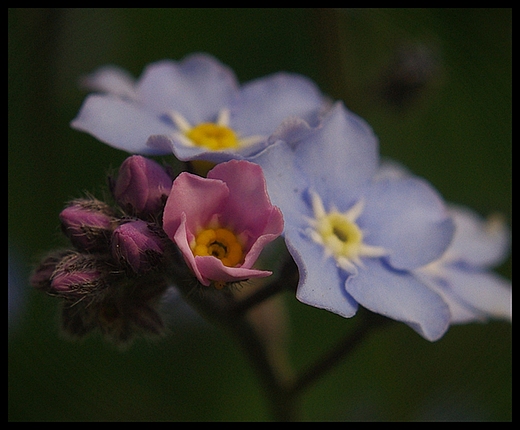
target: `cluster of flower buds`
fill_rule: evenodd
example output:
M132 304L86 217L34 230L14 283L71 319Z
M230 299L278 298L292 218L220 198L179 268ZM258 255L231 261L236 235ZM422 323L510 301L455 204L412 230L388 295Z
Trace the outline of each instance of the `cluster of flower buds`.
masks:
M173 181L167 170L153 160L135 155L124 160L116 177L109 180L110 190L116 204L113 206L91 197L73 200L59 215L62 229L74 248L56 251L43 259L32 275L31 282L34 287L51 295L63 299L63 328L68 334L80 337L97 328L109 339L119 343L128 342L137 331L159 335L163 329L162 320L157 310L158 301L168 286L163 269L171 244L161 228L162 212Z

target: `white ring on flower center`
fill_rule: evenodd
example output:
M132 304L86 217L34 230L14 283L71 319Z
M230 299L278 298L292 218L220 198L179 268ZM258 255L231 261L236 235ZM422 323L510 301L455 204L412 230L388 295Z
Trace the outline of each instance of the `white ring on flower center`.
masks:
M334 208L329 212L327 212L319 195L315 192L311 192L311 200L314 218L308 219L310 225L309 234L313 241L323 246L327 257L332 256L334 257L339 267L350 273L357 273L357 266L362 266L361 257L379 257L389 254L383 247L368 245L363 242L364 234L355 221L361 214L364 208L364 201L360 200L356 203L347 211L342 213Z
M197 125L192 126L186 118L178 111L169 111L167 114L179 131L179 132L174 133L175 137L184 145L190 147L201 147L187 136ZM236 134L238 149L262 142L267 137L259 135L254 135L246 137L240 137L239 133L229 127L230 117L230 113L229 109L225 108L219 111L217 120L214 124L221 127L227 128Z

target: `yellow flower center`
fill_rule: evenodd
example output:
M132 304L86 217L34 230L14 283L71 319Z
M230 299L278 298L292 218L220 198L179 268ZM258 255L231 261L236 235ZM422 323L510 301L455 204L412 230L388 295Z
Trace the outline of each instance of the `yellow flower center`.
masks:
M369 245L363 242L364 236L362 231L356 222L357 218L361 215L364 207L363 201L359 201L355 204L347 211L342 213L334 209L329 212L326 211L320 197L315 193L311 193L311 201L314 214L314 218L308 220L311 226L310 237L317 243L323 246L327 255L332 255L335 259L339 267L351 273L357 273L356 265L362 265L361 257L380 257L389 253L382 247Z
M234 267L242 261L243 257L243 251L242 246L239 242L237 237L231 230L224 228L219 228L215 229L209 228L201 231L197 236L192 248L194 256L213 256L221 260L224 265L230 267Z
M218 116L215 122L204 122L197 125L193 126L184 118L182 114L176 111L170 111L166 113L179 131L175 133L176 137L186 146L197 146L206 148L212 151L227 150L235 150L253 145L264 141L267 137L261 135L241 136L231 128L229 127L230 119L230 113L229 109L223 109L219 111Z
M350 221L345 215L338 212L331 212L317 221L315 228L321 237L322 242L332 253L336 257L354 258L358 256L360 248L363 242L363 234L355 222Z
M202 146L214 151L231 148L239 148L239 140L236 133L230 128L226 126L213 123L202 123L186 131L186 136L198 146Z

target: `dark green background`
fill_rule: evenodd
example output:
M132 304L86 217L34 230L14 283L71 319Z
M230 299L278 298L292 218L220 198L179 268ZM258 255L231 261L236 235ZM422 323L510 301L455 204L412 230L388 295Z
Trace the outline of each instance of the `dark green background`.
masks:
M379 135L381 154L395 158L434 184L447 200L470 206L483 215L499 210L511 222L512 170L511 9L103 9L9 9L8 14L8 248L18 272L19 306L8 327L8 417L9 421L190 420L270 420L257 379L233 339L216 327L177 319L170 324L170 335L159 341L141 340L122 353L95 336L77 344L59 336L56 300L30 290L25 278L42 253L65 243L58 229L58 214L66 201L88 191L100 196L107 170L118 166L127 155L68 127L86 94L76 85L79 77L106 63L118 64L138 76L147 63L164 58L179 59L195 50L209 52L234 69L241 82L281 70L303 73L316 81L322 90L365 118ZM429 343L403 324L395 324L368 338L360 348L302 396L302 420L512 420L511 324L500 322L452 327L439 342ZM434 52L433 75L414 102L399 110L381 101L376 86L397 47L405 43L422 44ZM291 355L296 367L304 366L354 322L307 306L286 295L291 325ZM497 271L511 279L512 266L510 257Z

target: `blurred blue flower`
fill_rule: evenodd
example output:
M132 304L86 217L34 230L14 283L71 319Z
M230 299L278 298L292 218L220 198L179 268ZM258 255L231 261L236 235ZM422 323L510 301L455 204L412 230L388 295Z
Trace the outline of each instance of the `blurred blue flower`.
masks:
M448 211L455 224L455 231L451 244L440 258L418 269L414 273L425 283L442 296L450 308L451 324L467 323L495 318L512 321L512 282L492 272L491 268L501 263L507 256L510 249L511 233L502 216L496 213L485 219L470 209L459 205L449 204ZM377 174L377 178L384 180L411 177L412 173L399 163L393 160L384 160Z
M427 284L441 295L449 306L451 315L451 323L465 323L495 318L512 321L512 282L492 272L491 268L504 260L509 250L510 240L510 232L502 218L497 215L491 216L486 220L467 208L451 205L449 210L456 227L452 243L443 255L437 260L417 270L416 274Z
M8 245L8 330L10 330L14 327L23 311L27 292L25 278L26 274L23 268L23 264L21 256L15 246L14 247L9 240Z
M298 265L300 278L296 297L304 303L333 312L345 317L352 317L356 312L359 304L372 311L406 323L428 340L435 340L441 337L448 328L450 317L448 306L439 295L415 277L410 271L427 264L441 256L451 241L454 228L453 223L440 196L426 181L415 177L392 179L374 179L380 163L377 139L368 125L338 102L324 118L322 124L314 128L306 126L300 121L289 121L283 125L270 146L250 159L263 167L271 199L283 212L285 223L284 237L289 251Z
M148 65L137 82L125 71L113 66L105 66L83 80L86 87L100 93L87 96L78 115L71 123L72 127L89 133L105 143L128 152L154 155L174 153L177 158L184 161L199 159L215 162L219 162L250 155L265 147L267 138L286 117L296 116L312 122L326 103L322 94L312 81L300 75L280 72L240 85L233 71L210 55L195 53L180 61L164 60Z

